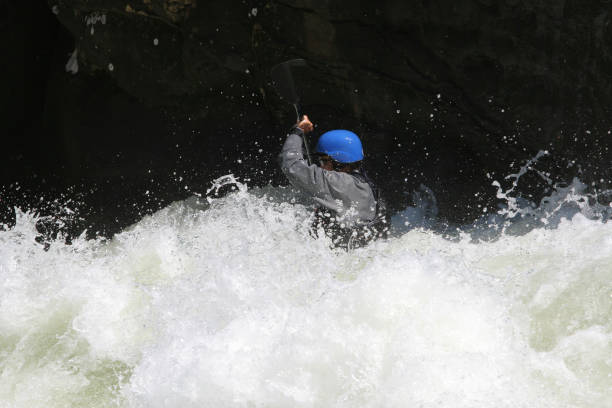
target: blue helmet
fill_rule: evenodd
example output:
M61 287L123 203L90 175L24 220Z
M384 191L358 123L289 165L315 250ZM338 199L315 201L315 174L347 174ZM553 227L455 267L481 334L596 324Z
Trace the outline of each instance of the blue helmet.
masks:
M358 136L353 132L346 130L339 129L329 131L320 136L316 146L316 152L330 156L334 160L341 163L351 163L359 161L364 158L363 150L361 142Z

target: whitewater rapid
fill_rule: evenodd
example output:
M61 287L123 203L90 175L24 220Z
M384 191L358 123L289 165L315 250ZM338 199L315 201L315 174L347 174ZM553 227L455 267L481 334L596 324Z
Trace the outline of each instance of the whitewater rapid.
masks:
M612 224L590 219L579 211L551 226L542 226L520 235L503 233L491 241L478 241L463 233L451 240L431 230L414 229L350 252L330 249L328 241L309 236L310 211L283 188L248 189L241 184L235 192L214 200L194 199L177 202L143 220L109 240L77 238L69 245L58 239L46 250L36 242L36 216L18 211L16 225L0 231L0 407L302 407L612 407Z

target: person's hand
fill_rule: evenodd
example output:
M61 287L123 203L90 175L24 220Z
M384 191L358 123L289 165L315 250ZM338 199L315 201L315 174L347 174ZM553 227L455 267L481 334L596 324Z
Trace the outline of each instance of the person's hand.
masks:
M309 119L307 115L303 115L302 119L297 125L305 134L311 132L313 129L313 125L311 121Z

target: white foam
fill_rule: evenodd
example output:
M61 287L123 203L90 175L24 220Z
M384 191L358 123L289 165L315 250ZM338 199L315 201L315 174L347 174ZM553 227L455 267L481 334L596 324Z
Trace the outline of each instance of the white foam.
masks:
M23 407L44 406L211 407L255 406L260 407L588 407L605 406L611 385L612 325L608 316L612 303L612 226L579 215L561 221L556 229L535 229L521 236L502 236L493 242L449 241L432 232L412 230L399 237L348 253L329 249L326 239L315 240L308 234L310 212L301 204L288 204L293 194L287 189L248 190L241 186L225 198L199 202L193 199L171 205L106 242L76 239L72 246L54 241L47 252L34 242L36 217L19 213L16 227L0 233L0 405Z

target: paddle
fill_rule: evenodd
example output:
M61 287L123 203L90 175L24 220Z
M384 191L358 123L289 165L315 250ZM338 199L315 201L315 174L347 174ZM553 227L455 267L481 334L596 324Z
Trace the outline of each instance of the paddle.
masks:
M307 65L305 59L293 59L281 63L275 66L271 70L271 75L279 95L285 100L293 105L295 109L297 117L297 122L300 122L302 117L300 103L300 98L297 92L291 70L291 67L303 67ZM308 163L311 164L311 159L308 146L308 142L304 133L304 144Z

